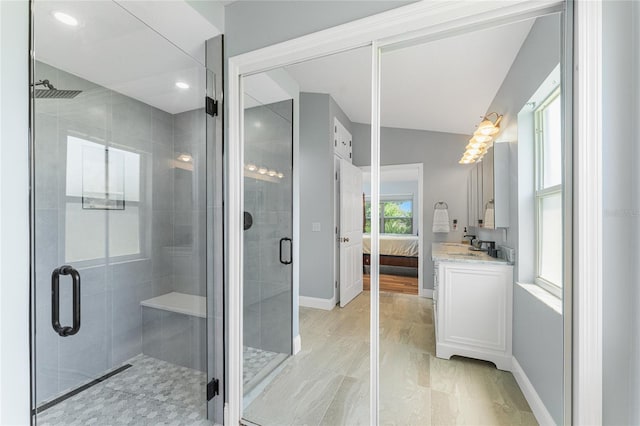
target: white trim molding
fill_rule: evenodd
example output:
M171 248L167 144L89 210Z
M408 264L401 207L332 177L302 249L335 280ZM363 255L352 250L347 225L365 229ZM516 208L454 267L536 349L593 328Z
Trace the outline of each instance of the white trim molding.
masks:
M551 415L521 366L515 357L513 357L511 371L517 383L531 408L534 415L539 424L543 426L554 425L556 424Z
M603 363L602 258L603 239L602 230L602 30L602 0L597 0L575 1L575 50L574 85L575 89L574 108L574 168L575 174L574 193L574 254L575 258L573 294L574 299L573 332L573 424L586 425L602 425L602 385Z
M299 296L299 306L303 307L312 308L330 311L333 310L336 305L336 299L334 294L334 297L328 299L312 297L303 296Z
M419 296L431 299L433 299L434 290L432 289L428 289L420 288L419 291Z
M295 355L300 352L302 347L301 338L300 334L299 334L295 336L293 340L293 355Z

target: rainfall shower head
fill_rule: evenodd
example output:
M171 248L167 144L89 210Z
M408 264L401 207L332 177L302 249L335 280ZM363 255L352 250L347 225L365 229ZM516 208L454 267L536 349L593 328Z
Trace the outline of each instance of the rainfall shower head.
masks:
M41 80L35 83L34 86L45 86L47 89L34 89L36 99L70 99L75 97L83 91L79 90L60 90L55 88L50 82L51 81L44 79L46 80Z

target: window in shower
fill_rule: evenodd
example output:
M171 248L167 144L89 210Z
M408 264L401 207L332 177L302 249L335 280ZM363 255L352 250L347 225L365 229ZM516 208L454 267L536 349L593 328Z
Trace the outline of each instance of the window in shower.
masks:
M113 258L124 257L128 259L143 256L145 251L144 228L141 224L144 207L141 203L142 165L141 154L130 151L107 146L103 143L99 143L69 135L67 139L66 191L65 204L65 258L67 262L96 260L109 256ZM107 222L100 210L111 210Z

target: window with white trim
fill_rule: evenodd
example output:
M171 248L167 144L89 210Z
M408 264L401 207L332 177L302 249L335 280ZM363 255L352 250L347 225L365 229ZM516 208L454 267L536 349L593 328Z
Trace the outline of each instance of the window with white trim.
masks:
M537 284L559 297L561 296L563 283L563 178L562 155L562 114L560 90L556 88L535 111L534 119L535 123L535 223L535 251L536 255L535 270L535 280Z
M413 199L409 198L386 198L380 201L380 225L379 229L381 234L414 234L413 223ZM371 230L371 203L369 198L365 203L365 227L364 232L368 234Z

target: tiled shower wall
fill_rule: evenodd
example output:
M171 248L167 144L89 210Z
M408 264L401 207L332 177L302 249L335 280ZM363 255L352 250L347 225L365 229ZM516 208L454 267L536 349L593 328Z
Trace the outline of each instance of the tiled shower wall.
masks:
M142 313L139 301L173 291L205 296L204 270L205 266L205 119L203 109L173 115L45 64L36 62L36 80L49 79L58 89L80 89L82 93L74 99L36 99L35 117L36 239L36 350L38 403L55 395L103 374L107 370L142 352ZM69 198L66 194L68 135L140 155L140 202L126 203L124 211L82 210L80 215L91 215L91 222L96 227L87 227L84 242L103 254L92 259L73 262L67 258L68 244L65 227L74 225L67 213ZM78 269L82 277L82 323L80 332L76 336L60 337L51 328L50 276L53 269L68 262ZM126 257L110 258L108 252L110 238L132 232L119 225L118 216L135 213L138 207L140 252ZM201 353L206 346L202 336L172 323L163 337L166 341L180 336L182 345ZM70 280L64 276L61 280L61 319L63 324L71 324ZM191 154L193 162L176 167L176 157L183 153ZM188 333L191 341L183 342ZM74 250L83 250L80 244Z

